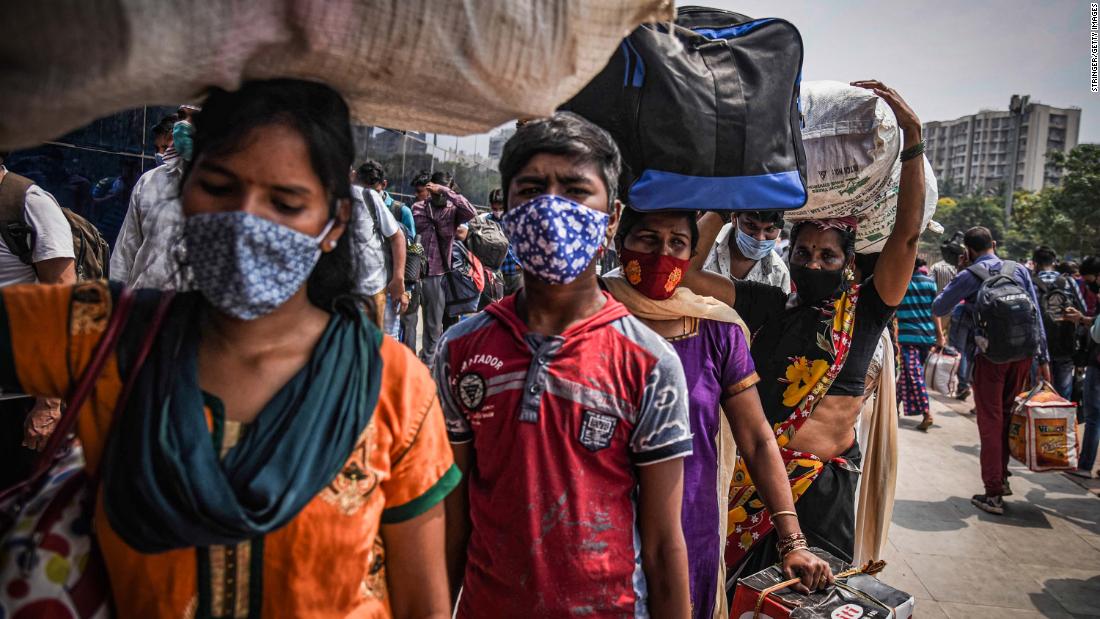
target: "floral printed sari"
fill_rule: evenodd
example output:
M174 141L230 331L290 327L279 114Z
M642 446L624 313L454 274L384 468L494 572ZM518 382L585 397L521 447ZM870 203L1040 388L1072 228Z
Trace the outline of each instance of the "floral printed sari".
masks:
M789 417L773 426L795 501L808 490L826 463L814 454L792 450L786 447L826 394L845 363L851 343L859 286L852 286L835 301L831 312L827 313L813 346L814 352L824 354L822 358L812 359L804 355L790 357L785 376L777 379L788 385L783 393L783 406L790 408ZM758 542L766 537L774 528L771 518L749 474L743 458L739 457L730 489L726 551L726 565L735 570ZM832 459L843 465L843 458Z

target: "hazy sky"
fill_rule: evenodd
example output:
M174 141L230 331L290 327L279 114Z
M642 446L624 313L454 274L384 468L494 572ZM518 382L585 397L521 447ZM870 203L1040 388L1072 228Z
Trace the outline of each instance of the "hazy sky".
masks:
M984 109L1007 109L1011 94L1031 94L1032 100L1060 107L1082 107L1081 142L1100 142L1100 95L1090 92L1089 2L1078 0L1044 0L1040 2L1019 0L771 0L704 0L699 3L735 11L754 17L781 17L798 26L804 41L804 79L848 80L877 78L896 89L909 101L922 120L949 120Z
M781 17L794 23L803 35L805 56L803 74L805 80L831 79L845 81L867 78L879 79L900 91L924 121L952 119L986 109L1007 109L1011 94L1030 94L1032 100L1060 107L1082 107L1081 142L1100 142L1100 95L1089 91L1089 2L1080 0L907 0L698 0L676 4L699 4L732 10L754 17ZM473 150L473 137L457 140L463 150ZM487 137L477 139L477 152L487 153ZM440 142L452 147L457 139L440 137Z

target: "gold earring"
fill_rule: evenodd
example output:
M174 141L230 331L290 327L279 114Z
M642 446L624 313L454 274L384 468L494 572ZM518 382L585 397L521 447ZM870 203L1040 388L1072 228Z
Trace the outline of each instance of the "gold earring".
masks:
M854 269L850 266L845 268L844 275L846 281L850 283L854 282L855 278Z

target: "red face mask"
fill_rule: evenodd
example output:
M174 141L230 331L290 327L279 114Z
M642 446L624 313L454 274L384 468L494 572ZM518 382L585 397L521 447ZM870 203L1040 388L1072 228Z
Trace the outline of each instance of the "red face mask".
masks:
M623 273L629 282L640 292L651 299L660 300L669 298L677 288L690 264L690 260L665 255L636 252L624 248L620 255Z

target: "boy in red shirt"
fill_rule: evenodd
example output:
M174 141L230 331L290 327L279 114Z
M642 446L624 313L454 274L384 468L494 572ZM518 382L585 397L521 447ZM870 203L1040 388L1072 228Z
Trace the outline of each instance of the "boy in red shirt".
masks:
M575 615L688 617L690 611L686 549L680 522L684 457L692 453L684 374L672 348L598 287L595 257L612 239L622 205L615 197L620 165L619 151L607 133L575 115L563 113L522 126L506 146L500 164L507 208L501 222L524 272L524 289L447 331L434 358L434 370L457 463L465 474L463 483L447 500L447 551L453 591L463 586L457 617L555 617Z

